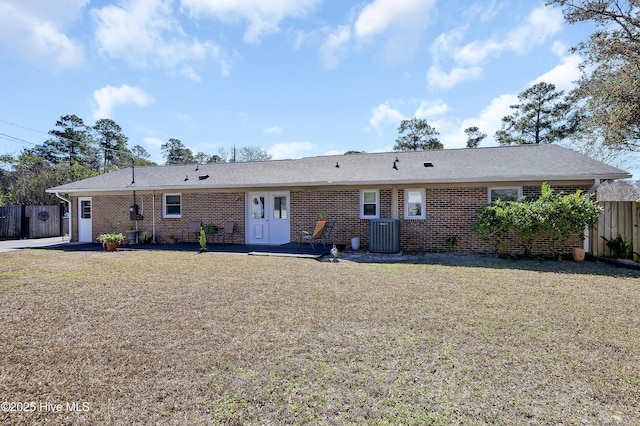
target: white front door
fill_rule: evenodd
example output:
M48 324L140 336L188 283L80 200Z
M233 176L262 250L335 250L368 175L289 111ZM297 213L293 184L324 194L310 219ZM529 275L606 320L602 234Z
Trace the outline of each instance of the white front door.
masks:
M249 244L284 244L290 242L290 195L288 191L281 192L259 192L249 193L247 199L247 217L246 242Z
M92 242L92 199L89 197L78 197L78 242Z

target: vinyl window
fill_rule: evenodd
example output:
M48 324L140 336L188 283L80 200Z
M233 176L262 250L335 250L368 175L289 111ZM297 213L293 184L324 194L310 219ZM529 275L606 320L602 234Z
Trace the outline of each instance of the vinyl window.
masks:
M379 199L379 190L361 190L360 197L360 218L365 219L375 218L379 218L379 210L380 206Z
M404 194L404 209L405 211L404 215L405 219L425 219L426 215L425 210L426 189L405 189Z
M181 218L181 194L164 194L163 199L163 218Z
M488 189L488 202L490 203L494 202L499 199L503 201L518 201L522 196L522 187L492 187Z

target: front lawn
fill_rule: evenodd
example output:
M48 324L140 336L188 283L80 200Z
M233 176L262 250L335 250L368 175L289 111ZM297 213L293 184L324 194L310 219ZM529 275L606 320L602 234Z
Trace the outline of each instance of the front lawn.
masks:
M0 253L0 401L15 403L1 406L0 423L19 424L403 424L640 424L640 272L591 263L515 261L484 258L445 258L437 263L409 264L326 263L307 259L162 251L75 253L41 250Z

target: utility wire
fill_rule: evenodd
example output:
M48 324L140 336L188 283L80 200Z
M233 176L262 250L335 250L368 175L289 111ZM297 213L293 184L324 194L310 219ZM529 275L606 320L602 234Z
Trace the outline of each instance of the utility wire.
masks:
M61 136L53 135L49 133L40 131L24 126L14 123L10 122L0 119L0 123L2 123L17 127L37 133L38 133L69 142L76 143L83 143L80 141L68 138ZM0 133L0 139L4 139L13 142L21 143L36 146L43 145L24 140L24 139L19 138L2 133ZM49 145L47 148L62 155L66 155L68 153L63 152L56 148ZM109 151L112 153L118 153L121 151L109 148L101 147L100 148L101 151Z

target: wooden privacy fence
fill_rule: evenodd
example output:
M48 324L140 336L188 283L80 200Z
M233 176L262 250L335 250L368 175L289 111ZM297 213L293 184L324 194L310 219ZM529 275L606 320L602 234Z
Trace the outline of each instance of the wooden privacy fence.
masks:
M640 210L637 202L599 202L603 209L596 226L589 231L589 242L590 252L596 256L605 257L612 257L611 251L607 246L606 241L601 237L604 237L609 240L614 239L619 235L627 242L633 242L633 252L640 252ZM634 254L634 260L639 261L638 255Z
M48 206L35 206L13 205L13 206L0 206L0 239L25 238L41 238L59 236L63 234L62 210L60 205Z

